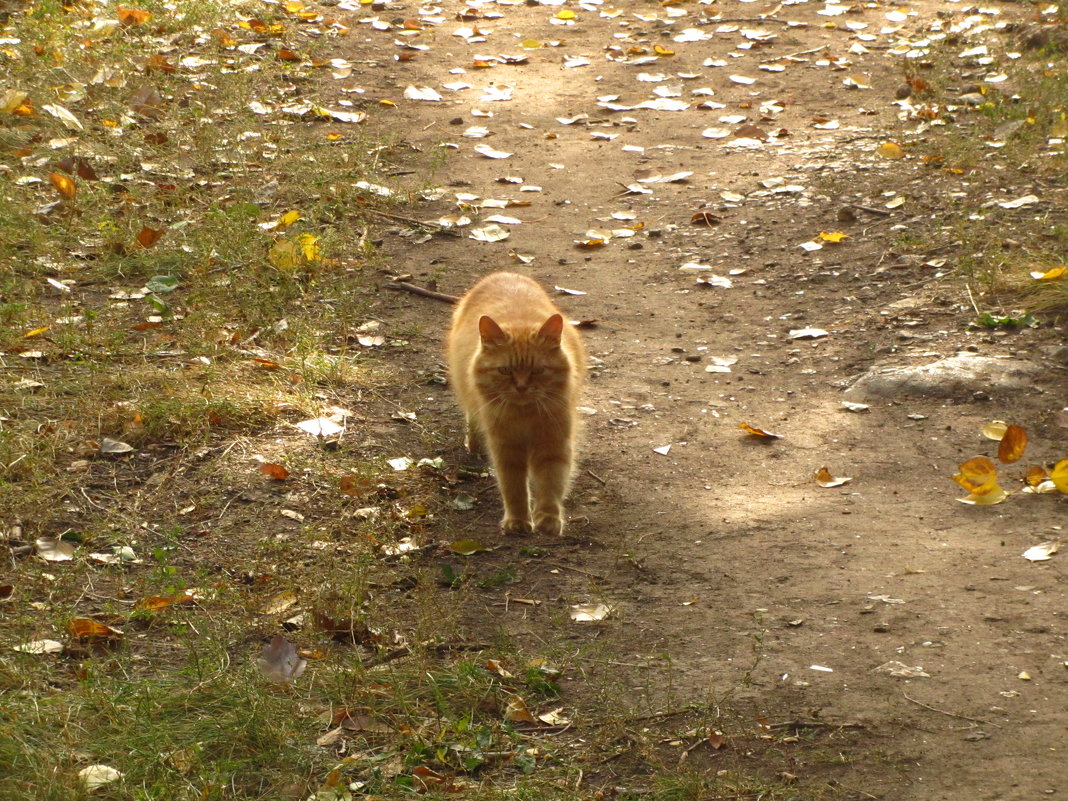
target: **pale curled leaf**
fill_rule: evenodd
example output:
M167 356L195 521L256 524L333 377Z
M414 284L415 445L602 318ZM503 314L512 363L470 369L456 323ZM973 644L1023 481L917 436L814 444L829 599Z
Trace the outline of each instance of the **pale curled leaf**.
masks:
M307 662L298 656L295 646L277 634L272 638L271 642L263 647L261 656L256 660L261 671L270 681L281 684L289 683L300 677L306 668Z
M593 622L603 620L613 611L611 606L601 603L594 604L577 604L570 607L569 614L571 619L577 622Z

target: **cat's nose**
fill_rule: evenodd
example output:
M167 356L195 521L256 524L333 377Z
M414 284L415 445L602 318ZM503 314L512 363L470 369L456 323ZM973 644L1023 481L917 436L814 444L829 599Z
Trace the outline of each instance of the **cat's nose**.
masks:
M528 385L524 383L523 384L517 383L515 385L516 392L524 393L528 390Z

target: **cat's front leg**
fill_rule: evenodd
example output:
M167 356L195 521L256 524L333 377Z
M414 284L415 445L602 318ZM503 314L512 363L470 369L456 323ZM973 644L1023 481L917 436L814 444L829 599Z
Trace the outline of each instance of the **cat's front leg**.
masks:
M504 516L501 523L501 529L506 534L530 534L532 530L530 519L527 479L527 466L525 460L506 457L495 461L498 485L501 492L504 508Z
M536 533L549 536L560 536L564 529L564 519L563 500L569 485L572 466L572 457L570 452L565 450L560 452L553 451L535 455L531 465L531 477L534 505L534 529Z

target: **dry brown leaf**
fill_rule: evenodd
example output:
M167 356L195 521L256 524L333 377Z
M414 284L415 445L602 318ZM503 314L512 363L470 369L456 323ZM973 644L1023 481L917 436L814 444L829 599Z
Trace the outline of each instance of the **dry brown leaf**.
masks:
M163 235L165 228L157 229L153 229L143 225L136 238L139 245L143 248L149 248L155 245Z
M287 468L280 464L265 462L261 462L259 468L260 472L273 480L280 481L287 479L290 474Z
M151 18L151 13L147 11L119 6L116 11L120 24L126 27L130 27L142 24Z

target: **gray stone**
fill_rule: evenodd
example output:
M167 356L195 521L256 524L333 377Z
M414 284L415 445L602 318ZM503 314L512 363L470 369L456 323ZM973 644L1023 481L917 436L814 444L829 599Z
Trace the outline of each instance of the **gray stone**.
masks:
M1039 364L1012 358L982 356L962 351L956 355L924 365L912 366L876 366L859 377L845 393L852 398L870 398L893 399L903 397L924 397L969 399L974 395L1005 393L1034 387L1035 380L1043 371Z

